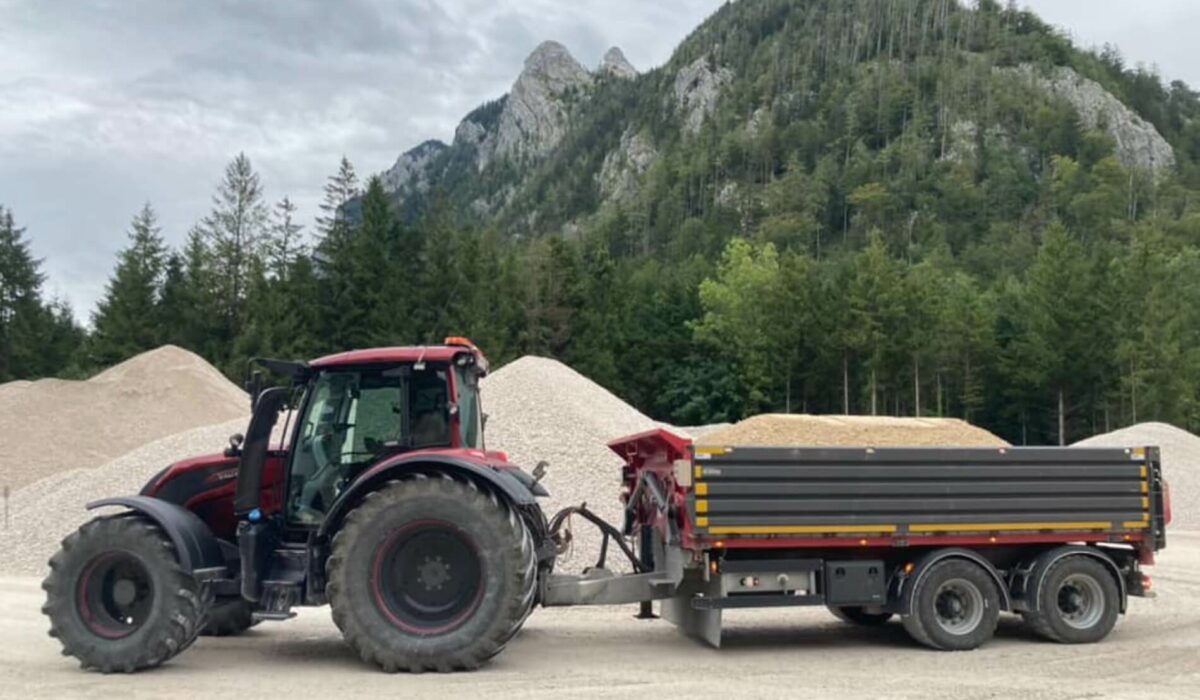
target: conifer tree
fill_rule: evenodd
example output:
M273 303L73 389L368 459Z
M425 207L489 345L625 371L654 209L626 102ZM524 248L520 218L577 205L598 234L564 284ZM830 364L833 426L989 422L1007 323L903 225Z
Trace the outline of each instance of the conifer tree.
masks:
M166 342L158 307L163 286L166 261L166 249L153 207L147 202L133 219L129 229L127 247L118 253L117 264L93 316L92 359L101 366L111 365Z

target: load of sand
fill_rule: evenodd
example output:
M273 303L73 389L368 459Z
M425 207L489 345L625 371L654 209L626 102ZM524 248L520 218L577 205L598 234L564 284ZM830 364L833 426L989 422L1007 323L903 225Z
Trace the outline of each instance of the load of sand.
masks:
M697 437L697 444L710 445L772 446L968 446L991 447L1008 446L1007 442L987 431L959 419L842 415L762 414L744 420L730 427L705 433Z
M154 440L198 427L245 417L249 408L247 395L198 355L170 345L140 354L85 381L44 380L11 382L0 386L0 435L4 435L4 449L0 455L0 484L14 490L61 471L91 469Z

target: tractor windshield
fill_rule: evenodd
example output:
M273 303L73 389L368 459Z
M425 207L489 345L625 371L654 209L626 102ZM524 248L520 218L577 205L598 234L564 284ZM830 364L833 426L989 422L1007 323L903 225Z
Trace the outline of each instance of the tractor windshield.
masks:
M290 471L288 500L289 520L302 524L318 524L336 497L363 469L387 453L408 449L450 445L450 433L447 367L430 366L420 370L407 366L382 369L322 372L311 384L304 414L299 423Z

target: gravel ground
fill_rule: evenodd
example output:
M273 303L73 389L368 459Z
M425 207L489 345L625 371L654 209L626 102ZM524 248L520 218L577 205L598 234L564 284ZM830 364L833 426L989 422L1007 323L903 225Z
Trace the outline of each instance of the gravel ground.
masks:
M1077 442L1074 446L1135 447L1160 446L1164 478L1169 484L1173 513L1173 525L1180 528L1195 529L1200 528L1200 437L1177 427L1164 423L1149 422L1134 425Z
M748 418L728 428L705 432L698 436L697 443L710 445L835 446L1008 446L1007 442L987 431L959 419L845 415L765 414Z
M420 698L705 697L910 698L920 700L1007 698L1062 700L1081 698L1194 698L1200 696L1200 534L1172 533L1169 546L1152 569L1159 598L1131 600L1129 611L1108 639L1097 645L1058 645L1034 639L1013 616L1003 616L997 638L976 652L936 653L913 645L897 622L876 631L845 627L820 608L738 612L728 615L724 648L716 651L677 634L666 621L634 621L632 607L535 610L522 633L488 667L470 674L387 675L363 664L344 643L325 608L302 611L297 619L283 623L266 623L237 638L204 638L162 668L132 675L105 676L80 671L73 660L60 657L56 641L46 637L47 621L38 611L44 597L35 578L0 578L0 696L17 698L176 697L409 697Z
M14 490L60 471L93 468L154 440L199 426L223 422L246 414L249 409L247 395L197 355L174 346L164 346L134 357L86 381L42 380L34 382L15 381L0 386L0 434L4 437L0 460L0 485Z

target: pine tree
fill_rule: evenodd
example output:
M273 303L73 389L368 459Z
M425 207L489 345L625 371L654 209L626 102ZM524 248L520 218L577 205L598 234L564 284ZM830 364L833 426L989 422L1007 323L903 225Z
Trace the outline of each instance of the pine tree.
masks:
M212 255L212 263L220 324L218 338L225 344L231 343L239 331L245 312L250 275L262 253L262 242L268 219L267 208L263 201L262 185L247 156L242 152L227 165L223 179L213 197L213 209L199 225Z
M46 303L41 294L45 278L40 269L40 262L32 256L22 228L17 227L11 210L0 205L0 382L21 378L34 378L56 375L71 369L83 339L83 334L76 324L70 306L56 300Z
M156 310L164 281L166 250L153 208L147 202L132 221L128 235L129 245L118 254L117 266L93 315L92 360L102 366L111 365L165 342L160 315Z

